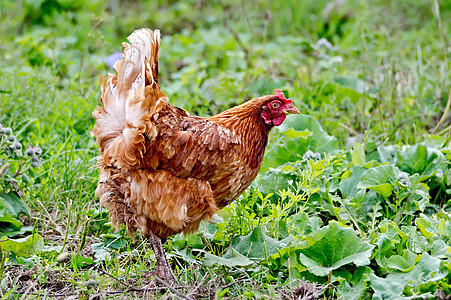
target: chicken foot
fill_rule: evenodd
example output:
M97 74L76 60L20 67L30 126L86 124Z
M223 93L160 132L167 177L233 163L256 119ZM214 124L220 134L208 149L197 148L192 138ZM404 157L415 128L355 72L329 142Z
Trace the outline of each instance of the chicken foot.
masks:
M163 248L161 239L157 236L151 232L149 232L149 239L157 261L157 269L153 273L160 279L166 282L169 286L173 286L175 283L175 278L172 271L167 259L165 252ZM158 284L160 283L156 282L158 286Z

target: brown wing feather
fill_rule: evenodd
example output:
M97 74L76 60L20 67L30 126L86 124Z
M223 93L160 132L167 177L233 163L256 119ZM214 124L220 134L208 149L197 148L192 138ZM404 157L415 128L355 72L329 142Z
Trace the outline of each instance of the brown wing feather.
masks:
M159 117L155 122L155 125L158 129L159 134L152 145L148 145L145 157L143 158L144 166L148 169L161 169L170 170L175 176L184 177L190 177L202 180L209 180L215 173L221 169L221 165L230 160L234 153L233 148L239 145L240 141L233 131L207 119L191 116L179 109L171 109L167 107L163 111L164 116Z

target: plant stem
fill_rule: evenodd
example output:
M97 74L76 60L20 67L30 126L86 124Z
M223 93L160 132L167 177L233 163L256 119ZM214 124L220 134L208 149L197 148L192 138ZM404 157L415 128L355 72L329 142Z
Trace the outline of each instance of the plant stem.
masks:
M0 177L2 177L7 170L9 168L10 164L6 162L1 168L0 171Z
M384 136L386 135L384 125L384 120L381 108L380 99L380 93L377 97L377 103L379 114L379 116L381 124L381 129Z
M448 94L448 98L446 106L444 111L442 115L442 116L437 124L431 132L433 134L435 134L440 127L442 126L445 121L451 107L451 88Z
M13 176L14 178L20 175L22 173L20 173L22 166L23 168L24 162L22 161L20 161L19 165L16 171Z
M434 0L434 14L436 18L437 21L437 25L443 45L443 55L445 67L445 71L444 73L448 75L449 73L448 60L448 55L447 50L448 46L447 39L444 32L440 15L440 9L439 5L438 0ZM448 76L445 79L445 83L448 83Z
M411 195L410 195L405 202L401 210L401 211L398 212L394 220L395 223L398 223L406 206L407 204L410 199Z

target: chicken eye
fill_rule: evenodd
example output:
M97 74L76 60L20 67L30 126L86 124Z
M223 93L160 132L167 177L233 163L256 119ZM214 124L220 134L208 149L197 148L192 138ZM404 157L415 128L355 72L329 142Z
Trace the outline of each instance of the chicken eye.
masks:
M279 108L280 104L279 102L273 102L271 105L272 108L275 109Z

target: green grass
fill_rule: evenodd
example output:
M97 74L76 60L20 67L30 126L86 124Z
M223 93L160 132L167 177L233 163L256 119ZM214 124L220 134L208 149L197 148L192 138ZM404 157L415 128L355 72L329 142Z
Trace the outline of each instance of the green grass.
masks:
M107 298L153 297L170 299L174 293L143 292L141 288L153 280L144 275L154 267L154 258L149 246L138 234L132 242L123 231L114 234L107 217L94 195L98 172L94 167L99 150L90 133L94 123L91 113L100 102L99 76L112 72L103 60L121 49L121 44L133 30L141 27L160 28L163 36L160 57L160 82L171 101L192 113L204 116L212 115L253 97L273 93L275 88L282 88L304 115L310 115L318 124L302 116L291 121L296 132L287 133L286 128L272 132L263 170L251 189L216 217L216 225L204 224L199 233L188 237L176 236L168 240L167 250L181 287L179 292L186 295L198 287L197 294L216 293L219 299L279 299L284 295L300 295L299 280L325 286L321 293L323 298L377 298L382 293L375 285L386 286L385 278L399 282L398 272L413 277L420 268L424 275L433 272L425 267L439 265L429 279L407 286L401 291L404 296L420 295L427 298L442 292L450 294L450 253L450 234L449 118L444 112L450 92L450 67L451 5L446 1L423 0L405 1L228 1L93 1L89 4L75 0L16 1L8 0L0 3L0 124L11 128L25 149L29 145L42 147L38 168L25 169L29 179L14 174L22 160L27 167L31 162L29 158L16 156L1 147L8 144L0 139L0 167L7 161L12 165L0 180L0 193L21 193L31 215L16 217L26 228L14 237L43 236L41 250L21 256L0 250L0 295L3 299L26 297L44 299L55 295L76 295L86 299L97 294ZM367 265L354 261L334 269L326 276L317 274L300 254L307 253L306 240L322 243L319 232L334 233L328 225L331 220L350 227L360 240L373 248ZM249 239L261 247L275 246L262 258L257 250L238 251L248 246L245 237L252 233ZM385 171L380 177L362 176L363 172L376 169ZM3 211L0 205L0 229L7 227ZM318 158L304 156L307 149L321 154ZM443 114L444 122L434 130ZM401 171L409 174L404 182ZM256 228L264 228L257 237Z

